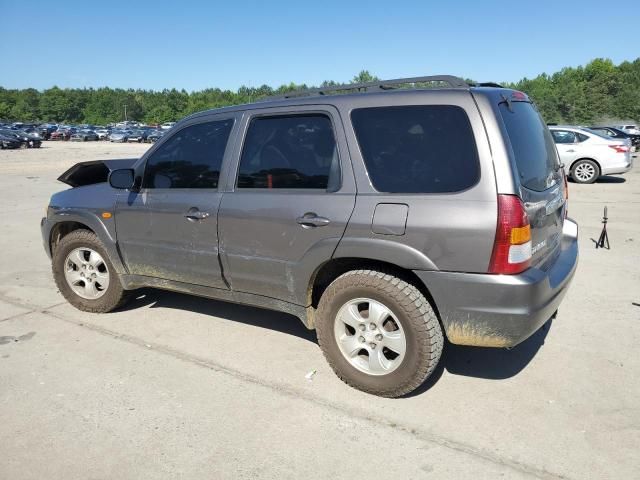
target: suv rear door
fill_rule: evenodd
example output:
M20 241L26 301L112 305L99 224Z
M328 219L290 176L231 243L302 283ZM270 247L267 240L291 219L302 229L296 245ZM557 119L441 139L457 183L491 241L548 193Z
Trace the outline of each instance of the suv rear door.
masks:
M330 105L298 107L271 108L248 111L243 118L241 130L245 139L237 145L238 166L229 179L228 188L222 199L219 216L220 251L225 274L233 290L262 295L299 304L306 302L308 280L316 268L331 257L344 231L355 204L355 186L342 126L337 110Z
M499 104L499 110L504 124L511 149L514 172L519 181L521 197L531 225L532 259L531 266L539 266L557 251L563 224L565 200L563 175L553 138L534 105L529 101L520 98L527 96L519 92L513 92L513 99L502 96L503 100Z

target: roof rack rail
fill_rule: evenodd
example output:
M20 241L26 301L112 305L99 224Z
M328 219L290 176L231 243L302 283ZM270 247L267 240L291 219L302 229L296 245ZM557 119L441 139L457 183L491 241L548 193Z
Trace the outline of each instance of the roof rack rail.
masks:
M299 90L280 95L268 97L269 100L276 99L284 99L307 96L318 96L329 95L336 92L349 91L367 92L393 89L400 85L422 83L445 83L449 85L449 88L470 88L469 84L459 77L448 75L436 75L432 76L415 77L378 81L355 84L333 85L315 89Z

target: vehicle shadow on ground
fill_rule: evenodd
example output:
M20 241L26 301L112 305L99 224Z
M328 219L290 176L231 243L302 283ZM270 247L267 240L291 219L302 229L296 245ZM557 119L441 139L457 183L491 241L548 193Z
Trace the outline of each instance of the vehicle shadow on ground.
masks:
M137 291L133 300L127 303L120 311L134 310L146 306L153 308L167 308L214 316L231 321L268 329L295 336L317 344L315 331L307 329L297 317L284 313L205 298L174 292L146 288Z
M507 379L516 375L525 368L534 357L543 344L554 320L550 320L527 340L512 349L470 347L454 345L446 341L441 360L436 369L424 384L406 397L413 397L426 392L436 384L445 370L451 374L495 380ZM124 306L120 311L134 310L142 307L174 309L208 315L212 315L227 320L292 335L317 344L315 331L308 330L296 316L269 310L167 291L145 288L136 292L135 298Z
M626 182L626 178L622 177L605 175L600 177L596 180L596 183L610 183L608 184L624 183Z
M426 392L436 384L445 370L450 374L494 380L502 380L515 376L525 368L535 356L544 343L546 337L552 325L553 319L551 319L525 341L512 349L474 347L454 345L445 340L445 345L439 365L430 377L423 385L406 397L412 397Z

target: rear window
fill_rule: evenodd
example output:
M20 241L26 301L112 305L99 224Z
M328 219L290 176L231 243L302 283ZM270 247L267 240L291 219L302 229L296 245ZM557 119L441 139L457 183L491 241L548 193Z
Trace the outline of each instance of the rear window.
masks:
M511 143L521 185L528 189L536 191L543 191L553 186L559 178L556 172L559 163L553 138L534 106L528 102L512 102L508 103L505 101L500 104L499 108Z
M450 105L381 107L357 109L352 112L351 116L357 139L373 186L377 191L392 193L446 193L462 191L476 184L480 175L478 155L476 144L467 114L462 108Z

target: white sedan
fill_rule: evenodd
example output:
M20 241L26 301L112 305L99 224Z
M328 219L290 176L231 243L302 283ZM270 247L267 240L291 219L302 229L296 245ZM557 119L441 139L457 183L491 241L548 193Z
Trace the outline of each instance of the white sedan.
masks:
M568 126L549 126L551 132L566 173L577 183L594 183L601 175L620 174L628 172L632 167L632 160L628 142L608 138L584 128Z

